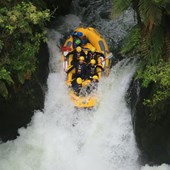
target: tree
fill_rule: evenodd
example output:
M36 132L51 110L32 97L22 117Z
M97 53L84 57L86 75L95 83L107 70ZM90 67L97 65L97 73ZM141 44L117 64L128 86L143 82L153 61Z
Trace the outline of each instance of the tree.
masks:
M170 2L167 0L115 0L113 4L114 4L114 13L119 13L127 8L131 7L135 10L137 17L138 22L137 25L133 27L129 34L127 39L125 39L124 44L121 51L124 54L131 55L140 56L141 65L137 73L137 78L141 79L143 87L148 87L151 83L153 86L153 90L150 97L143 102L150 107L153 113L159 107L161 107L161 104L170 98L170 37Z
M47 40L46 35L45 25L46 21L49 21L50 17L50 10L42 10L37 7L28 1L23 2L19 0L9 0L0 2L1 7L0 10L0 32L1 30L0 39L0 95L6 98L10 97L9 96L9 89L13 88L15 92L21 85L25 83L26 80L30 79L32 74L35 72L37 63L37 54L39 50L40 44L42 40L45 41Z

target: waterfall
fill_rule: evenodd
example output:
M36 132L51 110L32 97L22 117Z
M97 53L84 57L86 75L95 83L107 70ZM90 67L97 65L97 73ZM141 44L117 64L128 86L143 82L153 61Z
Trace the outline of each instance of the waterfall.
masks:
M0 145L0 170L140 170L168 170L170 167L164 164L162 166L154 167L149 167L148 165L141 167L138 162L138 152L132 126L130 109L127 106L125 98L127 90L129 86L136 69L135 60L125 59L119 62L114 66L112 67L111 72L108 78L103 78L99 84L98 96L100 99L98 104L94 110L76 110L71 102L68 94L68 90L65 84L65 75L62 68L61 57L61 53L58 46L60 41L66 33L83 23L77 16L71 14L59 19L58 22L57 30L49 30L49 39L48 44L50 56L50 73L48 77L48 89L46 93L45 106L43 112L36 110L31 122L28 127L19 129L20 136L15 141L9 141ZM120 27L116 27L115 23L111 21L105 21L103 24L99 17L100 22L96 23L96 27L98 27L101 32L108 32L103 36L108 40L114 38L114 42L119 43L115 40L121 40L125 33L114 35L116 31L121 31ZM109 47L111 48L113 42L109 40ZM113 32L110 30L116 28ZM119 18L117 22L121 22ZM112 37L113 34L116 38Z
M62 69L62 65L60 56L61 54L58 48L54 43L59 41L62 36L60 33L52 30L49 34L49 40L48 44L51 57L50 67L52 71L49 75L48 80L48 90L46 94L45 107L43 112L36 111L30 124L26 129L22 128L19 131L20 136L15 140L0 145L0 170L34 170L64 170L83 170L87 169L92 170L96 169L101 170L138 170L137 158L138 156L135 144L134 136L132 128L130 111L127 107L125 100L125 95L135 70L135 66L134 62L128 62L128 60L124 60L120 62L112 69L109 77L102 80L99 86L99 95L100 101L98 105L95 109L90 111L86 110L76 110L70 100L65 82L65 76Z

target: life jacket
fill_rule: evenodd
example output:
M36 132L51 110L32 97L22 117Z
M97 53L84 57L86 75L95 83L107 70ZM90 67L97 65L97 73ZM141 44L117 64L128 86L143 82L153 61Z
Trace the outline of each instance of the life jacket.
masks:
M79 76L84 79L86 75L86 67L85 63L81 64L78 63L75 68L76 68L76 75Z
M73 59L71 64L74 65L77 63L78 63L79 59L80 56L84 56L85 58L85 54L84 51L82 51L79 53L78 54L76 50L73 54Z
M87 54L87 61L85 62L90 63L91 59L94 59L96 62L97 65L98 61L98 57L96 53L92 53L90 50Z
M89 67L87 69L87 75L90 77L94 75L97 75L96 65L93 66L89 65Z

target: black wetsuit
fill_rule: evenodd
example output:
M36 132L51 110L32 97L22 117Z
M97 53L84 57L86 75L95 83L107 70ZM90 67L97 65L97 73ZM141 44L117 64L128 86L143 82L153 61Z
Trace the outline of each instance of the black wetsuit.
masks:
M93 77L91 76L98 75L97 72L97 66L96 65L92 66L90 63L87 67L87 78L90 79Z
M86 62L89 63L90 63L91 59L93 59L97 62L95 63L98 64L98 59L100 56L104 57L104 55L100 53L96 52L92 53L90 50L87 54L87 57Z
M73 78L78 78L79 77L83 79L83 80L86 79L87 75L87 71L86 64L85 63L79 64L81 63L78 63L74 66L75 70L75 75L74 73Z

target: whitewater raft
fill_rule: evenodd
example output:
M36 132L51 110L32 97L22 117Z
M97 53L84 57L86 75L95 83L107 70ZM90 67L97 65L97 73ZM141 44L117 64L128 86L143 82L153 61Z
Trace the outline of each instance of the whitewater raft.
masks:
M109 50L106 42L98 32L94 28L90 27L85 28L81 27L78 28L73 31L76 32L81 32L88 40L88 42L82 46L84 51L88 51L92 49L93 48L95 48L98 53L103 54L101 55L105 57L100 57L98 58L102 61L101 62L103 69L99 68L97 68L98 78L99 76L99 82L102 77L107 77L109 74L111 63L112 54ZM69 94L72 101L75 107L80 108L92 108L97 105L98 101L97 90L93 90L93 88L91 85L91 81L87 79L83 81L82 85L82 89L81 89L79 94L76 94L73 89L73 87L69 87ZM63 46L65 50L62 50L62 57L64 72L68 72L67 71L72 65L73 55L69 55L69 58L67 54L73 51L74 50L73 43L73 36L70 35L68 39L65 42ZM70 71L71 72L67 73L66 80L66 84L68 85L67 81L71 81L71 79L74 74L74 72Z

